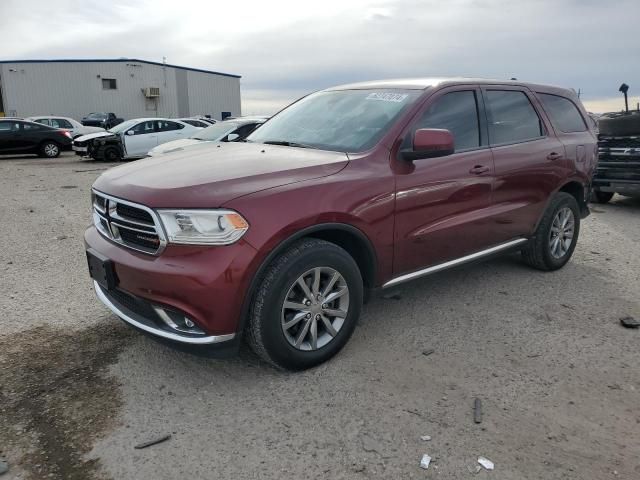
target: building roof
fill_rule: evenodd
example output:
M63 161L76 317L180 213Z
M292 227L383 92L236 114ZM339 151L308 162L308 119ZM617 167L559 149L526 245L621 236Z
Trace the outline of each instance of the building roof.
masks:
M240 75L233 74L201 69L181 66L132 58L119 58L117 59L40 59L18 60L0 60L0 64L40 63L111 63L134 62L160 66L164 66L179 69L203 73L213 74L218 75L236 78L241 78Z

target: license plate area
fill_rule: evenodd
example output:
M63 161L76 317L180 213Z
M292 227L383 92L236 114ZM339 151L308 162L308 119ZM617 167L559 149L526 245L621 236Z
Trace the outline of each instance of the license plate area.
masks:
M99 285L108 290L113 290L117 285L117 278L114 267L113 261L104 256L92 249L87 249L86 254L89 271L91 278L95 280Z

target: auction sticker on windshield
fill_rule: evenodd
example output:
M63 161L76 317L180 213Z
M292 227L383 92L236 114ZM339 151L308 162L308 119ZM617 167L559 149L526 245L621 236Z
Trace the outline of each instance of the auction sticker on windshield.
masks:
M398 102L396 103L403 102L408 96L408 94L393 93L385 92L374 92L369 94L366 98L368 100L375 100L393 102Z

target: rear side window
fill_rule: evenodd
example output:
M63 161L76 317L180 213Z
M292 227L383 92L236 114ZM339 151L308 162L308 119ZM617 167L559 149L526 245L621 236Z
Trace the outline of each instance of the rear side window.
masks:
M455 151L477 148L481 145L477 104L475 92L471 91L459 91L448 93L437 99L427 110L415 126L414 130L427 128L446 129L453 133L454 139Z
M35 122L46 125L50 125L50 123L49 119L36 119Z
M51 126L58 128L63 128L72 129L73 127L70 122L64 119L51 119Z
M568 99L560 96L549 94L544 94L538 93L544 108L549 115L554 125L564 133L579 132L587 131L587 127L582 116L574 103Z
M511 90L487 90L486 95L490 142L496 144L517 143L538 138L544 135L542 123L530 101L524 92Z

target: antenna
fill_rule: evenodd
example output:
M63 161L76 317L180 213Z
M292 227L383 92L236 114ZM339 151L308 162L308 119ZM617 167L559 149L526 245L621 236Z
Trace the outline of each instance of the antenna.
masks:
M625 112L628 113L629 113L628 102L628 98L627 94L629 87L627 84L623 83L619 88L619 91L623 93L625 102Z

